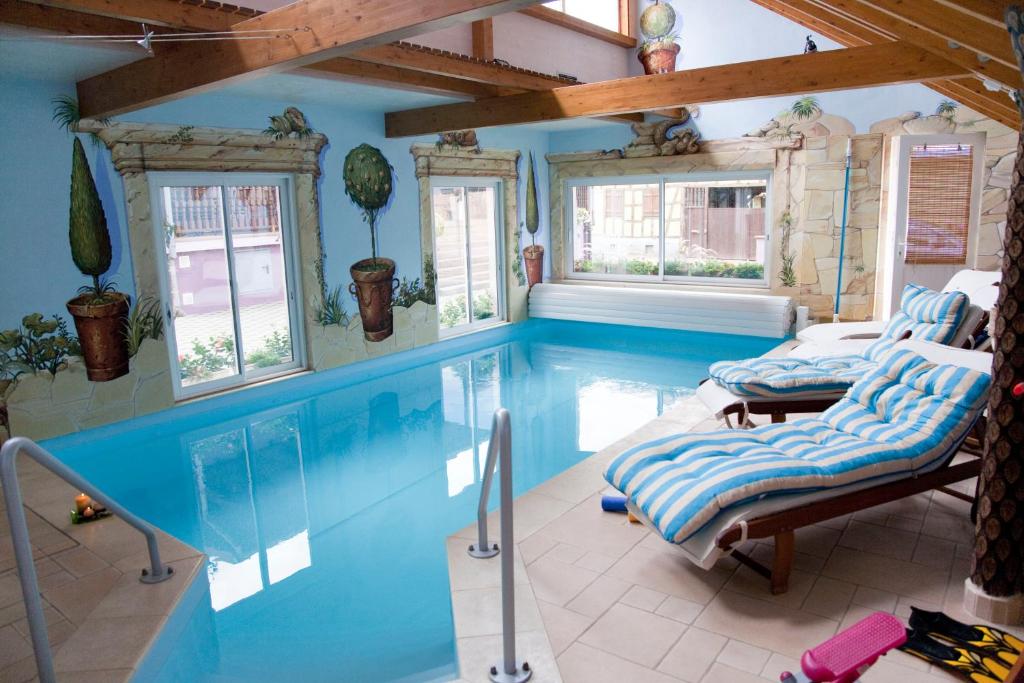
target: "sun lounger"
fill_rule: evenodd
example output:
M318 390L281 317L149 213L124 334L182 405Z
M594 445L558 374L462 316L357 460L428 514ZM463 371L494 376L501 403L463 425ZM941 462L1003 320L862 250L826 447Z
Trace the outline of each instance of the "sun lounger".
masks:
M960 291L968 295L972 304L980 309L979 318L972 326L964 325L964 341L984 327L989 313L996 303L1001 271L962 270L955 274L941 291L946 292ZM816 344L819 349L839 341L861 341L879 338L885 329L887 321L870 321L820 324L812 325L797 333L797 340L804 344ZM807 358L809 349L800 354Z
M952 460L984 409L991 365L990 354L907 340L893 346L870 373L857 382L841 400L818 417L751 429L670 435L629 449L611 461L604 477L627 497L629 510L698 565L707 568L734 547L750 539L775 537L775 560L772 570L735 551L736 558L771 578L773 592L785 592L793 558L794 529L977 476L978 459L952 465Z
M730 415L740 415L739 426L746 426L748 416L754 414L770 414L774 422L783 422L787 413L802 412L820 412L839 399L856 380L872 370L881 354L897 342L906 338L948 345L960 339L964 328L975 324L982 309L970 304L967 295L959 291L940 293L913 284L906 286L901 302L901 309L887 324L880 338L872 340L847 340L830 343L830 353L818 353L809 357L792 354L784 358L759 358L715 363L709 367L710 380L698 387L697 395L717 416L731 426ZM852 348L844 345L860 345Z

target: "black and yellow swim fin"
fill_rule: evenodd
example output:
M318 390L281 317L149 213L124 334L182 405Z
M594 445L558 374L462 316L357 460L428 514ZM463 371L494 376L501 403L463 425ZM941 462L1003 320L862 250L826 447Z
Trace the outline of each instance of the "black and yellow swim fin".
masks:
M972 683L1003 683L1008 675L1010 669L999 659L962 645L952 645L938 641L923 631L908 629L907 641L898 648L950 672L959 675Z
M1012 667L1016 662L1024 646L1021 639L994 627L985 625L966 625L940 612L930 612L912 607L909 625L912 630L925 632L935 638L955 646L965 646L1001 660L1008 666Z

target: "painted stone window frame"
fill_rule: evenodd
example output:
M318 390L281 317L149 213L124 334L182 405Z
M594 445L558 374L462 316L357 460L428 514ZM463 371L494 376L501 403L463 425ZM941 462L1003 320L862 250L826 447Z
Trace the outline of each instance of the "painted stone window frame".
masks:
M290 198L294 211L294 237L297 241L296 295L306 362L315 357L311 331L317 326L315 305L324 290L322 238L317 184L320 174L320 152L327 143L325 135L317 133L304 138L273 140L258 130L197 127L143 123L117 122L105 125L84 119L79 125L79 132L95 133L109 149L114 168L122 175L129 248L137 298L163 302L160 281L164 260L153 237L156 233L153 217L155 209L150 192L149 174L155 172L233 172L243 174L269 173L290 176L292 192ZM163 343L169 345L170 339L165 333ZM175 397L167 396L167 402L172 403Z
M465 149L419 143L412 146L410 151L414 158L416 175L419 185L421 250L424 274L428 268L436 267L434 256L434 232L431 193L432 178L498 178L501 186L500 201L502 208L502 239L504 290L502 303L506 321L514 323L527 319L527 288L525 278L518 275L524 271L519 247L522 235L518 210L519 175L518 164L522 155L519 150L481 149Z
M193 186L220 187L222 191L233 186L264 185L277 187L280 204L284 271L289 321L289 336L292 341L292 360L264 371L249 371L242 357L244 338L238 340L241 324L242 309L233 307L238 304L238 291L234 290L232 314L235 333L235 352L242 360L237 373L229 377L202 382L191 386L185 386L180 379L180 367L175 351L181 353L184 349L178 348L174 326L172 297L166 257L158 270L161 301L164 315L164 334L168 345L175 399L184 400L221 391L242 387L302 371L307 368L305 335L300 296L301 282L299 276L299 246L295 200L294 180L291 174L264 172L243 173L233 172L163 172L147 173L151 196L150 200L155 216L164 208L161 195L163 188ZM225 221L224 229L227 245L226 255L234 288L238 285L234 275L237 252L232 245L231 226ZM154 222L153 238L156 257L162 257L163 232ZM227 214L227 201L222 201L221 209Z
M565 279L629 283L661 283L770 289L774 255L772 245L774 172L769 169L701 171L647 175L607 175L563 178L561 188L563 253L561 264ZM764 255L761 278L733 278L666 274L666 196L665 185L677 183L725 182L730 181L763 181L766 193L764 205ZM575 249L574 236L574 210L573 191L579 187L592 187L610 185L657 185L659 189L658 236L658 275L611 274L576 272L574 264Z

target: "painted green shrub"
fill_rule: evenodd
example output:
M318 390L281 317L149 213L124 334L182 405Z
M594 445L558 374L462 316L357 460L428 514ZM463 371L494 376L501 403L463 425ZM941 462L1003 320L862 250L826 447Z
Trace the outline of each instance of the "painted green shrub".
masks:
M83 289L91 291L96 298L102 299L109 287L99 280L110 268L112 257L112 248L105 215L81 141L76 137L73 144L69 226L69 239L74 263L83 274L92 277L94 285Z
M376 227L378 215L387 205L393 191L393 168L379 149L364 143L351 150L345 158L343 175L346 195L364 212L364 221L370 226L372 255L375 262L377 258Z
M539 226L539 211L536 182L534 157L532 150L529 154L529 164L527 172L526 203L526 207L525 226L531 237L531 243L535 245L536 241L535 239Z
M24 317L20 328L0 331L0 380L14 380L21 374L27 373L48 372L53 375L61 368L70 356L81 355L81 350L77 338L71 334L65 321L56 315L48 319L38 312Z

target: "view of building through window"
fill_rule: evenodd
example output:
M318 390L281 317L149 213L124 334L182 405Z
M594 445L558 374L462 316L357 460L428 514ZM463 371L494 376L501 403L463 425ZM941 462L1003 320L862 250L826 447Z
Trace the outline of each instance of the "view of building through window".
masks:
M767 184L765 178L593 185L572 186L572 215L573 273L586 275L719 278L749 280L764 280L766 249L766 214Z
M620 31L619 0L556 0L544 3L546 7L563 12L569 15L588 22L616 32Z

